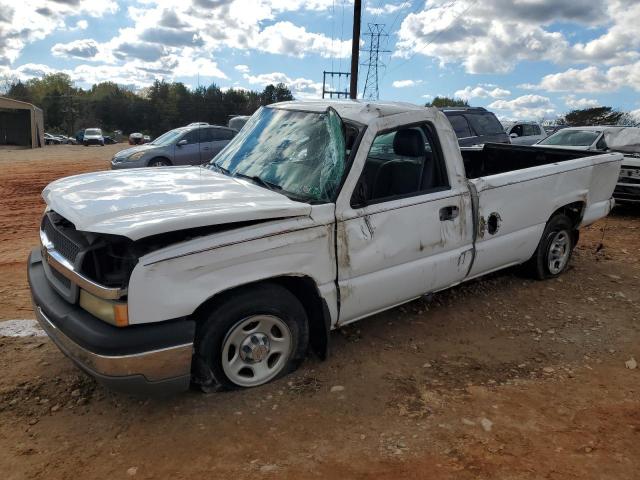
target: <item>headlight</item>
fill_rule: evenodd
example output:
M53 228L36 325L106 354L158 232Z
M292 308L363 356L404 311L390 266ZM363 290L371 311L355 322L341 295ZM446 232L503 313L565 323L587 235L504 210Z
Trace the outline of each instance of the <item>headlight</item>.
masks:
M124 327L129 325L128 316L128 306L126 302L118 302L101 299L81 289L79 301L80 307L84 309L89 313L102 320L112 325L119 327Z
M134 153L127 157L127 160L131 160L132 161L140 159L145 153L144 151L142 151Z

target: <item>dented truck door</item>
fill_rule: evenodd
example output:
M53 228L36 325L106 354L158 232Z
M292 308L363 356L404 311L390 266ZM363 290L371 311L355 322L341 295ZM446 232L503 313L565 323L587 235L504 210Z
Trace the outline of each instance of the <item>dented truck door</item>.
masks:
M345 324L377 311L389 308L426 293L438 290L459 282L465 277L472 258L472 232L470 196L466 185L450 172L433 123L429 121L409 121L400 114L394 123L385 118L380 128L369 128L363 138L345 187L349 186L348 195L343 191L337 205L337 241L338 283L340 298L340 324Z

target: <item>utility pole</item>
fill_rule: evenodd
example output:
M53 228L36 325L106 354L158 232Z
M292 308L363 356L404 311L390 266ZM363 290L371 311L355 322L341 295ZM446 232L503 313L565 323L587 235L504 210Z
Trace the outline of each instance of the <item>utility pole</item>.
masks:
M380 54L391 52L385 49L381 49L380 42L381 37L386 40L389 35L384 32L384 24L372 23L368 24L369 32L364 35L369 36L369 48L362 51L370 53L368 61L362 65L367 67L367 75L363 92L363 98L375 100L379 100L379 79L378 74L379 68L384 68L384 64L380 60Z
M352 48L351 68L350 89L350 99L357 99L358 75L359 51L360 30L361 20L361 0L354 0L354 18L353 25Z

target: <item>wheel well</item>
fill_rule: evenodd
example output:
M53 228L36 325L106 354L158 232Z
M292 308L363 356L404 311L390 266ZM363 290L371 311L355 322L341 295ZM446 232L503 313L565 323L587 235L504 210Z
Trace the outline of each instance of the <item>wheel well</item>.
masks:
M330 314L326 302L320 295L315 282L311 278L302 276L283 276L258 281L220 292L207 300L198 307L191 316L199 323L205 318L205 313L226 300L242 289L264 283L270 283L279 285L287 289L300 301L306 312L309 323L309 342L312 349L319 358L323 360L328 356L329 333L331 323Z
M584 212L585 207L585 203L581 201L577 201L563 206L558 209L554 211L550 218L558 214L563 214L567 216L572 221L573 227L577 230L578 226L582 220Z
M148 161L147 165L150 165L153 161L158 160L164 160L164 161L168 162L168 165L173 165L171 161L171 160L166 157L162 156L156 156L158 157L154 157Z
M574 231L573 240L573 246L577 245L580 237L580 233L578 227L583 218L585 206L585 202L578 201L566 205L558 209L554 212L550 218L558 214L564 214L571 220Z

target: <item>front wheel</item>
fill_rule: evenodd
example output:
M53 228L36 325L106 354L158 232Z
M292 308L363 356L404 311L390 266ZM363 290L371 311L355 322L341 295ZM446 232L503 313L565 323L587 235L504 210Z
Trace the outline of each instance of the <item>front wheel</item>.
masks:
M573 223L570 218L563 214L559 214L552 217L547 224L544 231L538 246L532 258L527 262L526 266L533 277L541 280L556 277L565 271L570 261L573 249L577 241L577 237Z
M171 164L168 160L160 158L155 158L150 161L149 162L148 166L151 167L163 167L170 166Z
M299 300L288 290L276 284L265 284L243 289L228 296L226 300L210 312L198 329L196 336L194 362L194 382L204 391L257 387L293 371L303 359L308 345L308 322L305 310Z

